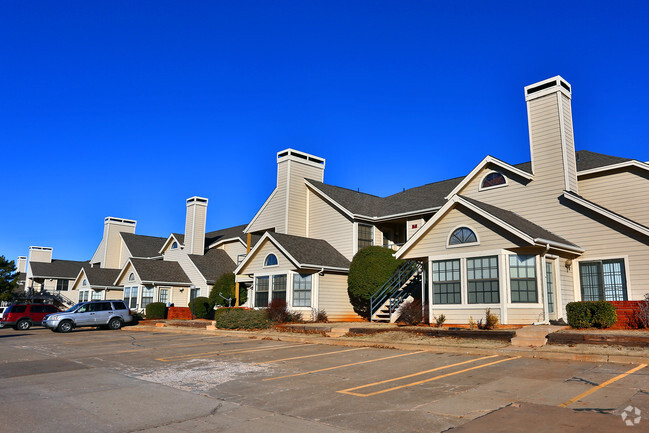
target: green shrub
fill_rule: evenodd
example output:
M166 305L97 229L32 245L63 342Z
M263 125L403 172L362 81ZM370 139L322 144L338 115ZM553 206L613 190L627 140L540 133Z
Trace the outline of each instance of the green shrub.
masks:
M145 314L147 319L166 319L166 304L161 302L148 303L145 308L146 312Z
M225 273L218 278L210 292L209 299L211 306L220 305L227 306L227 298L231 298L231 306L234 306L236 301L236 285L234 273ZM244 304L247 300L247 290L240 288L240 296L239 305Z
M188 307L192 308L192 302L193 304L193 314L195 318L203 319L208 317L211 312L213 307L210 307L209 299L206 297L196 297L193 301L188 304Z
M586 328L590 327L607 328L613 325L617 320L617 316L614 305L606 301L583 301L581 302L571 302L566 305L568 324L574 328Z
M268 320L266 312L262 310L255 310L240 308L218 308L215 312L214 318L217 328L228 329L264 329L271 326L271 322Z
M370 246L362 249L355 255L351 263L348 276L348 295L355 312L368 320L370 316L370 299L373 294L381 288L403 262L404 261L396 259L393 255L394 251L390 249L377 246Z

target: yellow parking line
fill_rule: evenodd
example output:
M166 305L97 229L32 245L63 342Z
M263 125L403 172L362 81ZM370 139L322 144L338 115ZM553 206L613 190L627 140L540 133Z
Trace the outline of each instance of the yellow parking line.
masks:
M518 357L508 358L477 366L458 371L437 376L427 379L387 389L365 394L351 392L351 391L393 381L399 380L410 377L427 373L432 371L444 369L451 367L494 357L499 355L491 355L493 356L484 357L447 366L445 366L423 372L383 381L352 388L336 392L362 397L367 397L392 391L429 382L459 374L473 370L520 358L520 356Z
M617 381L646 367L648 364L642 364L633 368L628 371L617 376L604 382L603 383L592 388L587 391L580 394L573 398L562 403L557 406L560 407L566 407L571 404L595 392L600 389L605 387Z
M203 346L209 345L210 346L214 346L220 344L224 344L241 342L245 342L245 340L232 340L234 341L217 342L213 342L197 344L175 345L169 346L151 347L136 349L120 351L112 352L117 354L122 353L128 353L144 351L159 349L169 349L190 347Z
M309 355L300 356L269 361L260 362L256 363L252 363L251 365L258 365L276 362L306 358L313 357L323 356L327 355L340 353L359 350L364 350L369 348L367 347L356 348L336 351L322 353Z
M383 360L412 355L416 354L425 353L425 351L418 351L409 353L396 355L375 359L363 361L352 363L336 366L315 370L294 374L282 376L263 379L263 381L268 381L299 376L314 373L332 370L345 367L358 365L362 364L375 362Z
M156 360L164 362L168 362L176 360L188 359L196 357L205 357L218 356L232 354L247 353L254 352L271 350L284 348L299 347L304 347L308 345L302 344L298 344L296 345L279 345L256 349L240 349L224 351L210 352L182 355L165 358L159 358Z

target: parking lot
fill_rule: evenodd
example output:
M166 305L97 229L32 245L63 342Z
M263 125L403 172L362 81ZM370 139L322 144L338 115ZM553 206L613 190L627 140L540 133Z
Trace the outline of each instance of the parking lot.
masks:
M530 403L553 409L564 422L585 422L602 426L602 418L623 430L627 427L620 416L629 405L641 412L636 428L649 424L649 366L538 360L514 356L450 354L419 350L405 351L373 347L351 347L287 342L252 338L137 331L127 328L121 331L75 330L68 334L57 334L39 327L23 332L0 328L0 423L5 431L33 431L55 426L59 430L123 432L128 431L290 431L444 431L463 424L465 429L482 422L482 416L516 402ZM541 431L527 425L503 426L504 431ZM547 418L548 426L559 421L556 414Z

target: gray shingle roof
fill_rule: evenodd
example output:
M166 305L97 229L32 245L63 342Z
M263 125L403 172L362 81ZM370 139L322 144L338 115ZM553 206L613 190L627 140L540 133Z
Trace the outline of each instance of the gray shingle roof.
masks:
M40 278L46 277L48 278L75 279L83 266L88 264L88 261L81 261L59 260L54 259L51 263L34 262L30 262L33 277Z
M582 171L630 161L632 161L632 159L625 158L602 154L585 150L576 151L576 159L577 171ZM531 162L526 162L514 165L516 167L528 173L532 174L531 166Z
M184 245L184 238L185 238L184 234L176 233L172 233L172 234L180 244Z
M133 258L134 257L147 258L160 256L160 251L167 238L149 236L126 233L120 233Z
M224 250L214 248L209 250L203 255L189 255L189 257L207 281L213 283L223 274L233 272L236 267L236 264Z
M190 284L191 282L183 270L178 262L136 258L132 258L131 261L137 273L142 281L161 283L183 283Z
M210 232L205 234L205 248L207 248L212 244L221 240L236 238L241 239L244 243L247 242L246 235L243 231L247 225L241 225L239 226L231 227Z
M302 265L310 265L320 267L328 267L349 269L350 261L346 258L325 240L315 239L283 234L269 232L268 235L274 239L280 245L294 258Z
M577 245L559 236L528 220L513 212L466 197L460 196L463 199L504 222L512 226L531 237L535 239L540 238L559 243L579 248Z
M120 273L120 269L101 268L97 267L84 266L84 271L90 286L109 287L114 286L114 283Z

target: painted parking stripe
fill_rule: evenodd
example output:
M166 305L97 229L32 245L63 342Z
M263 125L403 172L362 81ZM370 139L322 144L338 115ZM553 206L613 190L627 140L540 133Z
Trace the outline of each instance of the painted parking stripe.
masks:
M575 402L617 381L646 367L648 364L641 364L623 373L596 386L580 394L573 398L562 403L557 406L559 407L566 407Z
M244 340L231 340L233 341L214 342L194 344L177 345L165 346L149 347L136 349L111 352L117 354L124 353L128 353L146 351L155 350L182 348L190 347L207 346L215 346L221 344L231 344L247 342Z
M348 349L322 353L286 358L276 360L253 363L250 365L258 365L277 362L292 360L306 358L323 356L353 351L369 349L369 347L360 347L358 348Z
M484 359L492 358L499 355L492 355L492 356L480 358L464 362L441 367L423 372L387 380L357 387L351 388L336 392L361 397L367 397L393 391L404 388L414 386L433 381L485 367L521 358L517 357L507 358L458 371L437 376L427 379L378 391L366 394L351 392L355 390L369 387L388 382L399 380L417 375L424 374L428 372L449 368L455 366L477 361Z
M300 344L295 345L281 345L271 346L263 348L252 349L241 349L201 353L173 356L165 358L159 358L155 360L165 362L171 362L169 361L188 359L199 357L209 357L233 354L247 353L280 349L286 348L307 347L310 345Z
M374 362L417 354L426 353L426 351L416 351L418 352L413 352L385 357L376 359L362 361L341 365L310 371L288 375L269 378L263 379L263 381L268 381L287 378L305 375L326 371L347 367Z

